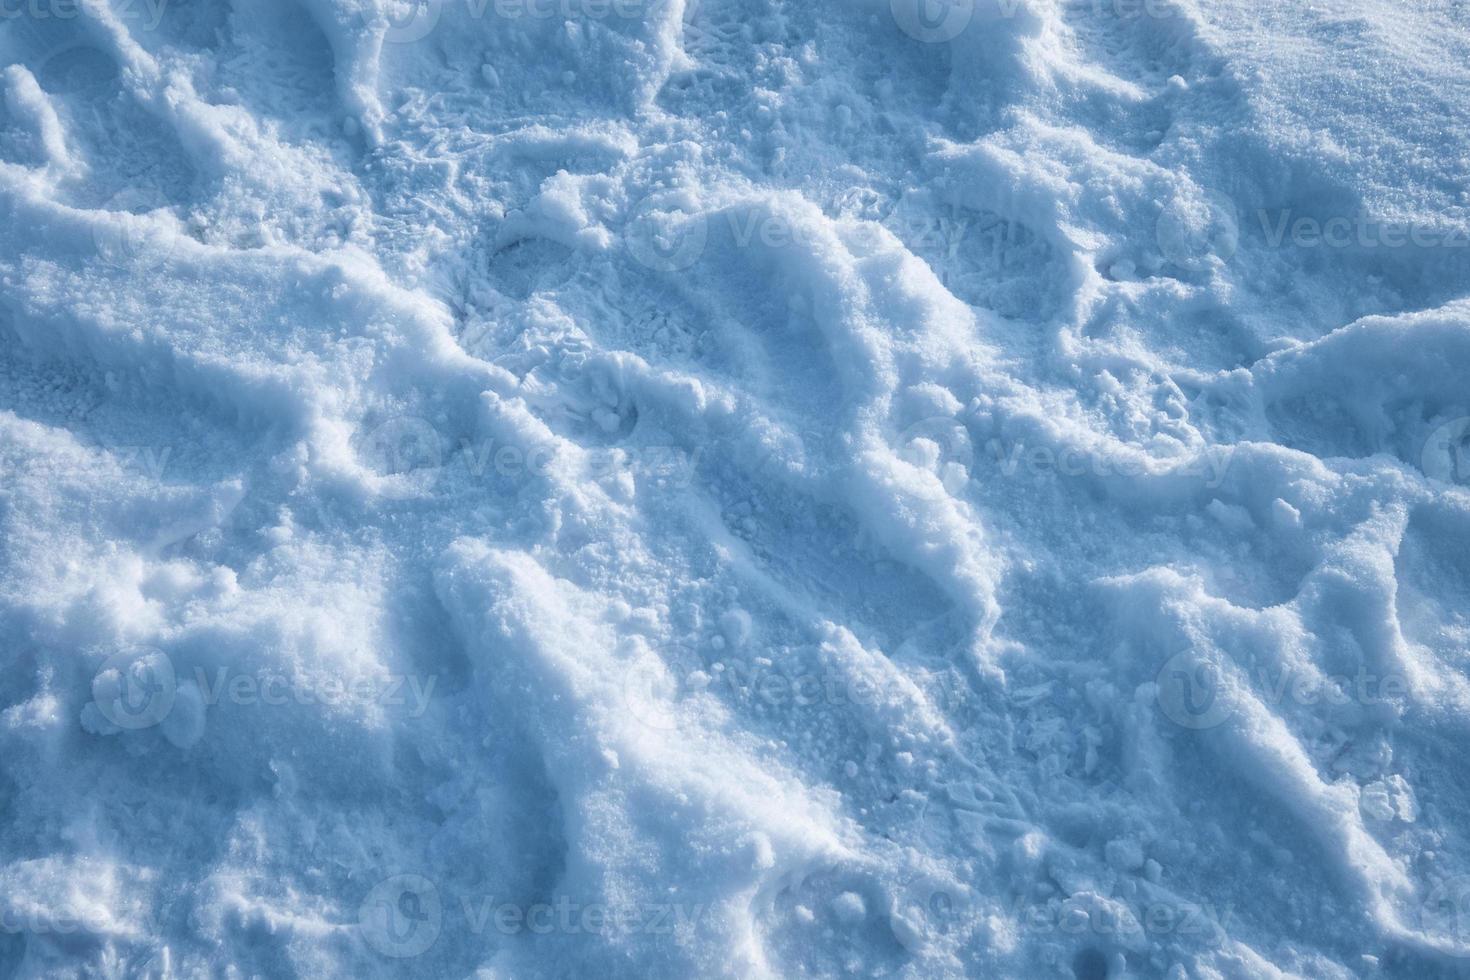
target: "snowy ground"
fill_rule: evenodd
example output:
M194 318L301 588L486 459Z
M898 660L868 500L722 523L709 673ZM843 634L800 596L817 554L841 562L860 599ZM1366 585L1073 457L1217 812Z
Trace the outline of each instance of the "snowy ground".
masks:
M1436 0L6 0L0 11L0 739L0 978L19 977L1234 977L1470 977L1470 3Z

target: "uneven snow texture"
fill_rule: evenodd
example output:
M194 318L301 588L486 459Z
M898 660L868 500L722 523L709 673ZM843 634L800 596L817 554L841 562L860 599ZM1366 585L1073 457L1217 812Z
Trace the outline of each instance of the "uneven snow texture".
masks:
M1450 0L13 0L0 17L0 949L0 978L29 977L1227 977L1470 977L1470 5Z

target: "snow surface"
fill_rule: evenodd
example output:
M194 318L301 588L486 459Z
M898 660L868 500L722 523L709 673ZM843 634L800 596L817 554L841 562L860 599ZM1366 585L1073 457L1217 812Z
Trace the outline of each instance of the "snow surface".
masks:
M0 887L0 978L19 977L1373 977L1470 977L1470 4L1448 0L10 0L0 22Z

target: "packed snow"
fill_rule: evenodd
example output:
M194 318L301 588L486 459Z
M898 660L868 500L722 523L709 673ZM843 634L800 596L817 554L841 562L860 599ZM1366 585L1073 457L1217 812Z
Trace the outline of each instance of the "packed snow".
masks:
M0 837L0 977L960 978L1470 977L1470 4L1448 0L8 0L0 5Z

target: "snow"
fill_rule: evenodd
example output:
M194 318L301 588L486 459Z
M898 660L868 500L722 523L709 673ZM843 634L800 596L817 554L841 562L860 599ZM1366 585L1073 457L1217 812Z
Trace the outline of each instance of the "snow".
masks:
M25 0L0 14L0 651L0 976L893 977L1450 977L1470 973L1470 787L1465 777L1470 695L1470 12L1457 0L1212 0Z

